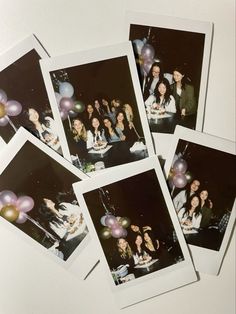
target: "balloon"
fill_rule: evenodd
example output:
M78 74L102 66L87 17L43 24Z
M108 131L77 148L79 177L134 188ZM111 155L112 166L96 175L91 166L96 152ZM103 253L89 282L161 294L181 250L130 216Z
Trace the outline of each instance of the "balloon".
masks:
M21 196L17 199L16 204L17 209L21 212L25 212L23 213L30 211L34 206L34 201L31 197L27 196Z
M8 124L9 121L7 116L3 116L5 117L0 118L0 126L4 126Z
M128 233L126 229L123 229L122 237L125 238L126 237Z
M142 66L144 71L147 73L145 74L148 74L152 66L153 62L153 60L151 59L147 59L149 60L145 60Z
M171 190L172 190L174 186L173 179L174 178L169 178L168 181L168 185Z
M1 216L10 222L13 222L17 220L15 219L17 219L19 215L19 211L17 211L16 207L13 205L6 205L1 209L0 214Z
M107 227L104 227L100 232L100 237L104 239L109 239L111 236L111 229Z
M59 105L61 109L63 109L67 111L71 110L73 108L73 104L74 104L73 100L70 98L63 97L60 101Z
M173 178L173 182L174 186L178 188L182 188L187 184L187 180L185 175L181 173L177 173Z
M20 114L22 110L22 106L18 101L14 100L9 100L8 102L7 100L6 107L6 111L9 116L16 116Z
M73 118L77 117L77 112L72 111L74 110L69 110L68 112L69 116Z
M7 95L4 90L0 89L0 103L1 103L5 104L7 101Z
M6 109L4 104L2 103L0 103L0 118L3 118L6 114Z
M125 229L122 227L120 226L116 226L112 228L111 231L111 235L115 238L119 238L123 237L123 236Z
M15 205L17 200L17 196L11 191L7 190L3 190L0 195L0 201L4 207L4 205L8 205L12 204Z
M193 176L192 175L188 170L185 174L187 181L187 182L191 182L193 180Z
M17 219L16 218L16 223L23 224L27 219L27 214L23 213L24 212L19 212L19 215Z
M146 44L142 47L141 51L141 55L144 60L150 60L154 58L155 52L155 51L152 45L148 44Z
M60 112L61 119L64 121L65 120L68 118L68 114L67 110L63 109L61 109Z
M139 39L136 39L132 41L134 50L134 52L138 54L139 55L141 55L141 51L144 45L143 41Z
M107 215L105 219L105 222L106 226L110 227L110 228L114 227L118 225L118 222L115 216L111 215Z
M105 215L101 217L100 221L103 226L106 226L105 220L107 216L108 215Z
M79 113L83 112L85 108L85 105L80 101L75 101L73 111Z
M59 104L61 99L63 98L59 93L55 92L55 96L58 106Z
M119 221L119 222L123 228L127 228L130 224L131 223L130 219L126 217L122 217Z
M60 82L59 85L59 92L62 97L72 97L74 93L74 89L72 85L70 83L66 82Z
M178 159L174 162L173 167L174 172L177 173L185 173L187 169L187 163L184 159L180 158L181 159Z

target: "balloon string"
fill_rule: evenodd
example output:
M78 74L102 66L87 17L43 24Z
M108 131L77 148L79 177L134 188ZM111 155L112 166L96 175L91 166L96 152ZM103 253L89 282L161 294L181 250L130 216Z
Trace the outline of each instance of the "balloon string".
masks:
M72 130L72 126L69 114L68 115L68 121L70 129L71 130Z
M26 215L27 219L29 220L40 229L49 237L50 237L55 241L59 240L55 237L40 225L40 224L27 214Z
M6 119L7 119L10 125L11 125L15 132L17 132L17 129L9 117L6 115Z
M171 195L172 197L175 189L175 186L173 186L171 193Z

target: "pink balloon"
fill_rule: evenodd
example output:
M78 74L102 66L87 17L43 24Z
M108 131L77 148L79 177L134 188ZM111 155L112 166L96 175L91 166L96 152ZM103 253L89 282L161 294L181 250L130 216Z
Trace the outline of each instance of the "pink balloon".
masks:
M120 238L124 236L125 235L123 235L126 230L122 227L120 226L116 226L112 228L111 231L111 235L115 238Z
M1 202L3 206L10 204L15 205L17 200L17 196L11 191L7 190L3 190L0 195L0 202Z
M118 225L118 222L115 216L111 215L107 215L105 219L105 222L106 226L110 227L111 228L112 228Z
M60 109L60 114L61 118L63 121L67 119L68 117L68 111L64 109Z
M142 47L141 52L141 56L142 56L144 60L149 60L154 58L155 52L155 51L152 45L148 44L146 44Z
M67 111L71 110L73 107L74 103L72 99L71 98L63 97L60 101L59 105L61 109L63 109Z
M0 89L0 103L1 103L5 104L7 101L7 95L4 90Z
M174 186L178 188L182 188L187 184L187 180L185 175L181 173L177 173L173 178L173 182Z
M0 119L0 126L6 126L7 125L9 121L7 117L5 116L1 118Z
M20 212L18 217L16 221L16 223L23 224L27 219L27 214L26 214L22 212Z
M181 159L178 159L174 162L173 167L175 173L185 173L187 169L187 163L184 159L180 158Z
M123 228L122 238L123 236L125 238L127 235L128 234L127 230Z
M26 212L31 211L34 206L34 201L31 197L27 196L22 196L18 198L16 204L17 209L21 212Z
M16 116L20 114L22 110L22 106L18 101L14 100L11 100L7 101L6 105L6 109L7 115L12 116Z

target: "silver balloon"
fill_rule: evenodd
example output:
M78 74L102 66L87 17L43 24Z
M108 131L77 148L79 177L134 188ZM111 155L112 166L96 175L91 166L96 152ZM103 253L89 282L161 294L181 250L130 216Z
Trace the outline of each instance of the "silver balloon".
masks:
M22 106L18 101L14 100L9 100L8 102L7 100L6 107L6 111L7 115L12 116L16 116L20 114L22 110Z
M144 60L149 60L153 59L155 55L155 51L152 45L148 44L146 44L142 47L141 51L141 55Z

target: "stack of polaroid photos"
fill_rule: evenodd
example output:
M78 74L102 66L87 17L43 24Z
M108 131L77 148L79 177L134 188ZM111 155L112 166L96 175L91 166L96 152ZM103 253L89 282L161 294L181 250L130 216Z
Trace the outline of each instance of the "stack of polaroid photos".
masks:
M232 173L236 173L235 146L233 142L202 133L211 45L212 23L128 12L126 16L126 42L51 58L33 35L23 40L0 57L0 222L59 264L83 279L88 275L99 260L118 306L122 308L193 282L197 280L196 271L218 275L234 224L236 183Z

